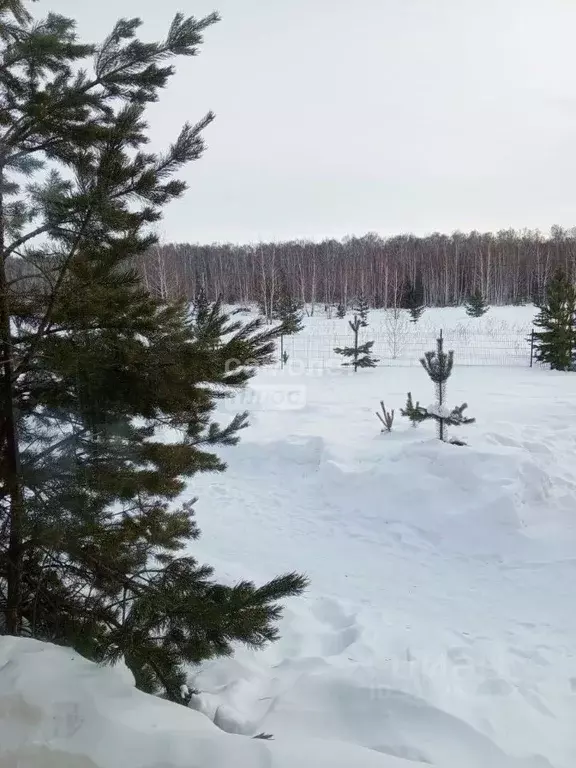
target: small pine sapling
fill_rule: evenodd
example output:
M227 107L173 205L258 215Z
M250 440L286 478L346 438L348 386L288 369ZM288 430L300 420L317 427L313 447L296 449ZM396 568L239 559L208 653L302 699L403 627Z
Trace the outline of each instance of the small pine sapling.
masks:
M473 423L475 419L463 415L467 407L467 402L450 410L445 404L446 396L446 383L452 372L454 361L454 351L444 352L442 332L439 334L436 350L427 352L420 362L436 386L436 403L425 409L426 417L436 420L438 427L438 436L441 441L446 441L447 427Z
M423 421L427 418L427 410L421 407L418 400L414 406L411 392L408 392L406 406L400 412L402 416L408 418L411 422L413 427L415 428Z
M393 408L390 412L387 410L383 401L380 401L380 404L382 413L377 411L376 414L383 426L382 432L386 432L390 433L392 430L395 412Z
M349 321L349 325L354 335L354 345L342 348L335 348L334 352L350 360L342 363L343 366L350 366L354 368L354 373L359 368L375 368L378 359L373 357L371 353L374 341L370 341L359 344L359 330L364 327L362 319L356 314L353 320Z
M340 303L337 305L336 312L336 316L340 319L341 319L345 318L346 314L346 308L344 304Z
M436 350L428 351L420 361L430 378L435 383L437 400L436 407L432 409L428 408L427 412L430 417L437 419L438 425L438 435L440 440L445 440L445 393L446 383L451 374L454 360L454 353L451 349L447 354L443 349L443 338L441 332L437 342Z

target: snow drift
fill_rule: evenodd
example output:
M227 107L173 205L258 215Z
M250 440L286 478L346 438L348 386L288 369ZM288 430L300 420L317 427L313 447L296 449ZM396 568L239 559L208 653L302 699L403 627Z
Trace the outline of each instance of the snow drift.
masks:
M411 768L409 763L350 745L302 739L285 743L263 741L224 733L202 714L142 693L131 687L125 676L114 669L98 667L69 650L31 640L3 637L0 641L0 768L160 768L352 768Z

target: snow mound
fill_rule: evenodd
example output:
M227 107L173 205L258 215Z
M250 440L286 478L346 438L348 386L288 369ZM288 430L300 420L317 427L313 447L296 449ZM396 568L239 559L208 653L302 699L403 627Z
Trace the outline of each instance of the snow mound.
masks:
M125 672L97 666L69 650L32 640L0 637L0 768L163 768L351 768L410 768L411 763L348 744L301 739L288 742L256 740L224 733L202 714L139 692L127 683Z

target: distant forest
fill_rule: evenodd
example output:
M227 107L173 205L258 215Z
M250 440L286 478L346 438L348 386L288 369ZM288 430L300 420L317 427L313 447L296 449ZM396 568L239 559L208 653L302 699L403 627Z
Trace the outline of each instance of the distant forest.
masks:
M566 230L555 226L547 236L535 231L501 231L496 234L474 232L446 235L435 233L425 237L406 235L383 238L375 234L321 242L295 241L244 245L224 244L167 244L155 246L139 264L143 279L150 290L164 297L182 296L192 299L203 289L210 300L220 297L227 303L244 304L259 302L272 307L282 291L309 305L348 305L361 293L373 308L400 306L407 287L421 277L427 306L461 305L470 293L479 290L490 304L520 304L539 299L556 265L560 265L576 281L576 229Z

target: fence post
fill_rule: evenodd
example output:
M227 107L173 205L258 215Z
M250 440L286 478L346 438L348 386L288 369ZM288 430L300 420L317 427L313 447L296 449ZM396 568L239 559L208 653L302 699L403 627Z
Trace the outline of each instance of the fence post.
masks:
M530 338L530 366L532 369L533 365L534 350L535 342L535 332L533 328L532 327Z

